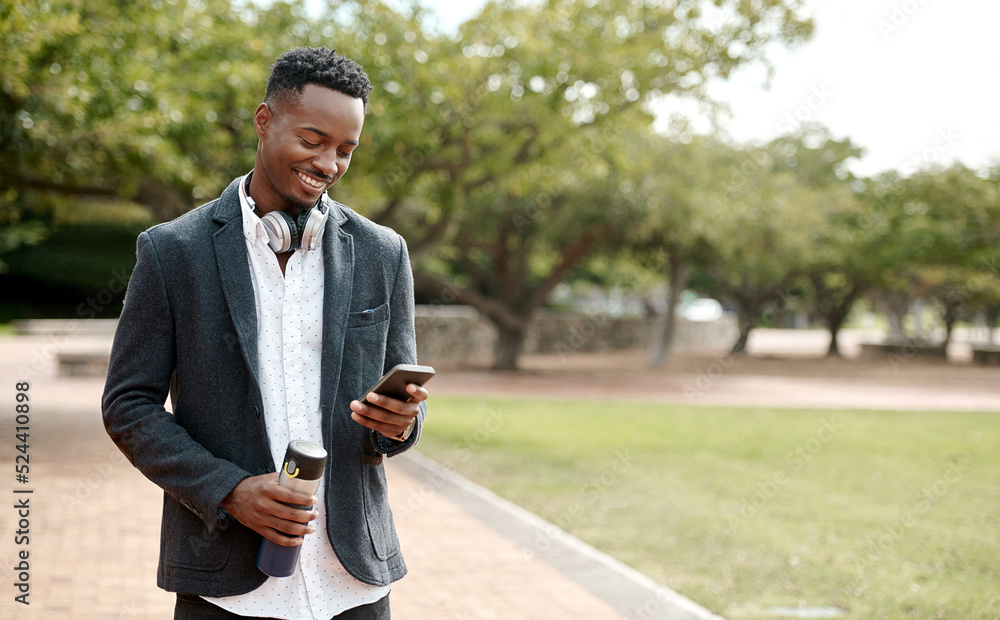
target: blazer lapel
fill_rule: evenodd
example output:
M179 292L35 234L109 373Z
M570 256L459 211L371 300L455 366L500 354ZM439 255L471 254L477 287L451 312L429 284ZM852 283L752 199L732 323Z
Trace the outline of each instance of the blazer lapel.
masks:
M213 236L217 263L223 293L236 329L237 337L245 359L255 381L259 386L258 365L256 304L246 253L245 240L236 183L234 182L224 192L216 208L215 221L224 225Z
M324 432L324 440L328 445L332 445L328 431L332 428L331 417L339 387L343 358L343 353L353 285L354 255L353 237L342 230L341 224L346 222L346 217L335 202L331 201L331 213L323 239L324 265L323 326L321 370L321 408Z

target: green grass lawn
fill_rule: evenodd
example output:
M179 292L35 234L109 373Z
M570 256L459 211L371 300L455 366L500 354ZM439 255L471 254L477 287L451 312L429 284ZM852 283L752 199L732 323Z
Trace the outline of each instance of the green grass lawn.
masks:
M843 609L845 618L1000 618L1000 415L984 413L793 410L700 407L612 402L434 397L420 451L550 521L710 609L731 619L772 618L769 607L834 606Z

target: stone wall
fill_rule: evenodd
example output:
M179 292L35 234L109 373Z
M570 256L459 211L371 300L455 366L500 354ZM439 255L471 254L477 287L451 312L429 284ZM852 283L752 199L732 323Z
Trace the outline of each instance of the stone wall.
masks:
M611 317L606 315L586 316L543 311L533 322L526 339L524 354L536 353L566 355L577 353L630 350L648 350L656 333L656 319ZM457 306L424 305L416 307L415 319L419 361L447 369L466 366L487 367L492 364L496 332L493 326L471 307ZM117 320L86 319L82 320L37 320L16 322L15 329L20 334L56 335L61 343L72 335L83 344L59 352L67 354L65 371L77 374L79 347L106 366L110 339ZM690 322L679 318L675 338L674 351L726 351L737 337L736 322L732 315L725 315L721 320L710 322ZM89 344L95 337L99 344Z
M656 319L605 316L585 316L543 311L533 322L527 335L524 353L569 354L583 352L634 350L648 350L656 333ZM415 318L419 359L423 363L445 367L466 366L489 366L492 362L492 353L496 335L496 329L474 309L466 306L417 306ZM727 350L737 336L736 321L731 315L725 315L721 320L709 322L692 322L679 318L674 343L674 352Z

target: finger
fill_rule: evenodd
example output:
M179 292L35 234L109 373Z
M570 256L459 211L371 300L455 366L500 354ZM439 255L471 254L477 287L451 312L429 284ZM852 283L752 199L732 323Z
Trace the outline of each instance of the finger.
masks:
M304 524L309 524L318 517L318 512L314 509L302 509L296 508L282 504L278 504L270 514L275 518L284 522Z
M403 432L413 421L416 416L402 416L376 410L373 414L371 408L362 413L352 412L352 418L358 423L388 436L394 436Z
M350 406L353 411L374 421L391 424L406 424L419 413L419 406L412 403L405 403L401 401L380 395L369 395L369 398L375 398L374 403L363 403L359 401L353 401Z
M356 411L351 414L354 421L368 428L379 432L388 437L398 436L406 430L413 418L404 416L394 416L393 420L400 420L397 422L377 419ZM373 409L369 408L366 411Z
M360 406L373 408L377 410L379 409L396 414L411 417L415 416L419 411L419 403L413 402L403 401L383 395L375 394L369 394L367 402L354 401L359 403ZM388 421L393 421L393 418L383 418L376 414L367 414L371 417ZM352 409L364 413L358 407L354 407L352 402Z
M288 520L275 516L271 516L265 520L265 526L278 531L288 536L299 537L315 532L316 528L314 524L307 522L301 522L294 520Z
M422 386L415 384L408 384L406 390L411 395L410 400L411 403L418 403L427 400L428 396L427 390Z
M303 542L303 536L290 536L274 528L264 527L257 531L265 538L279 545L288 547L293 546L300 546Z
M298 508L298 510L305 510L317 504L318 498L305 492L276 485L265 495L269 500L283 504L289 504L293 506L303 506L307 508Z

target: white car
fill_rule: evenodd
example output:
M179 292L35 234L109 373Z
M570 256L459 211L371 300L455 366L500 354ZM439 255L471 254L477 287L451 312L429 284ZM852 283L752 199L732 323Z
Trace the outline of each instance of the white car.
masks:
M695 322L708 322L721 319L724 313L723 307L718 301L708 298L700 298L692 301L676 305L676 313L687 320Z

